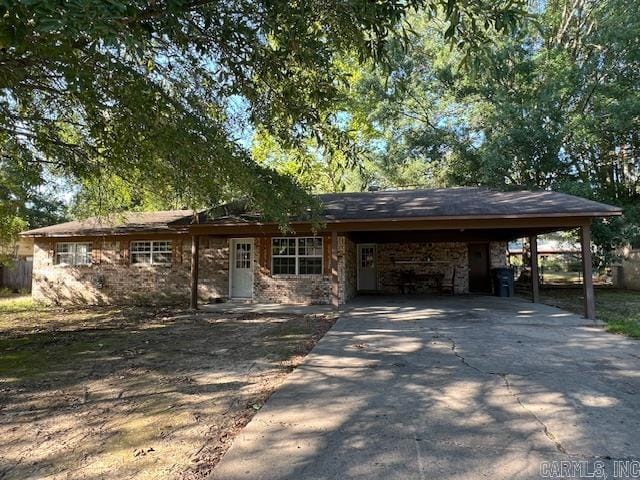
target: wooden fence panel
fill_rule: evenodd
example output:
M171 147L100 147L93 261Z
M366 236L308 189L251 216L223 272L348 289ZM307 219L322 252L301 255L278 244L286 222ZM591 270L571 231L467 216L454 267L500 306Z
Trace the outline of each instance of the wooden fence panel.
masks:
M0 287L7 288L14 290L24 290L31 291L33 262L29 260L14 260L11 264L0 267L1 271L0 280Z

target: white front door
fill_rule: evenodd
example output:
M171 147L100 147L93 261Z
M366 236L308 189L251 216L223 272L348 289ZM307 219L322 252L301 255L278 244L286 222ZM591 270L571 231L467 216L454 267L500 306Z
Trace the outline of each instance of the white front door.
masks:
M358 259L357 277L358 283L358 290L367 291L377 290L377 267L376 244L359 244L357 249Z
M230 282L231 286L230 296L233 298L251 298L253 290L253 239L232 239L230 247L231 251L230 258Z

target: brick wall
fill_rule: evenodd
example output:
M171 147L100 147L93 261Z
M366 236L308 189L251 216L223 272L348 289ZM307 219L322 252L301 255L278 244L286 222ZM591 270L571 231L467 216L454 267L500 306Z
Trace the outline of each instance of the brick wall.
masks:
M129 240L123 237L93 239L92 266L64 266L54 265L55 241L36 239L34 247L33 298L38 301L51 304L60 303L116 304L137 303L186 303L189 297L191 244L189 239L172 236L161 240L172 240L173 252L172 265L129 265ZM218 297L226 297L228 285L228 241L222 238L202 237L200 245L200 268L199 297L206 301ZM59 239L59 241L76 241L76 239Z
M229 294L229 288L228 284L229 276L229 239L222 237L212 237L201 238L200 244L200 260L199 269L198 292L199 298L206 301L212 301L216 299L226 299ZM189 246L188 260L190 264L191 256Z
M323 275L272 275L270 271L270 246L271 238L256 238L256 260L254 280L254 299L259 302L278 303L298 303L327 304L331 303L332 289L331 266L331 236L324 236L324 242ZM344 236L338 236L337 252L338 256L338 291L339 303L343 304L356 295L356 246L354 242ZM265 254L267 258L262 258Z
M147 303L187 303L189 296L191 245L189 237L173 236L157 240L173 240L173 261L171 265L129 265L129 244L132 238L120 237L108 237L89 240L93 243L92 266L69 267L53 265L55 241L36 239L34 248L33 296L36 300L48 303L81 303L100 304ZM399 293L398 275L401 270L412 270L418 274L433 273L445 274L452 266L456 267L455 292L460 293L468 292L468 253L466 243L396 243L378 245L378 285L384 293ZM331 303L330 249L330 237L325 236L325 267L322 275L270 275L270 238L256 238L254 260L254 300L259 302L290 303ZM229 261L229 239L220 237L205 237L200 241L199 298L205 301L228 297ZM338 256L339 302L344 303L356 295L357 263L356 244L348 238L340 236L338 240ZM506 242L491 242L490 249L492 267L507 265ZM417 293L431 292L435 288L425 283L417 287Z
M271 256L271 238L256 238L254 280L254 300L258 302L275 303L297 303L330 304L332 292L331 286L330 261L330 237L324 237L325 247L325 254L323 260L323 274L315 275L272 275L270 270ZM342 278L340 265L344 263L344 238L338 237L338 246L339 279Z
M123 304L128 303L186 303L189 297L191 244L188 237L174 237L163 240L171 239L174 247L172 265L129 265L129 239L93 239L92 265L71 267L54 265L54 254L55 242L46 240L36 240L34 251L33 295L36 300L49 303ZM262 265L270 263L270 257L266 263L260 255L270 255L270 249L265 251L265 244L270 245L271 238L256 238L254 257L254 300L260 302L307 303L331 303L331 279L330 270L322 275L273 275ZM204 301L212 301L218 298L227 299L229 290L229 239L220 237L202 237L200 241L199 298ZM339 237L338 250L339 280L345 277L345 238ZM353 291L345 291L344 282L340 281L339 295L342 304L346 295L353 295ZM58 241L76 241L76 239L61 239Z

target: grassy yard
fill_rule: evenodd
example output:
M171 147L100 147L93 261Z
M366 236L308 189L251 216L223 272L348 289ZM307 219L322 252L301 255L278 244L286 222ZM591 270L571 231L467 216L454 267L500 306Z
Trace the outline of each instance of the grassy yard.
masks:
M544 272L543 279L543 283L546 285L575 285L577 286L582 284L582 276L581 272ZM595 285L606 285L611 283L611 278L604 275L595 276L593 280Z
M0 474L0 478L99 479L204 478L229 446L232 438L250 419L282 381L333 323L333 319L323 316L198 313L165 308L47 308L34 306L28 297L0 298Z
M35 310L36 307L29 294L19 295L9 292L4 289L0 289L0 315L4 313L9 314L14 314L19 312Z
M611 332L624 334L636 338L640 338L640 292L620 290L609 288L596 288L596 310L597 318L607 323L606 329ZM557 289L542 289L541 294L542 302L570 311L581 314L583 313L583 297L581 288L559 288Z
M579 284L582 280L582 276L580 272L545 272L543 276L544 283L549 284Z

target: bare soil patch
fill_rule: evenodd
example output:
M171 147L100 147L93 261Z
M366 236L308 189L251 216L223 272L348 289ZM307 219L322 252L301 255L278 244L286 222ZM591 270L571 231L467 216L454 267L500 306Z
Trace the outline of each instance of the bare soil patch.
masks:
M46 478L51 479L143 479L162 478L199 479L205 477L230 445L233 437L262 406L270 395L335 321L328 316L191 313L174 309L113 308L61 309L0 308L0 479Z

